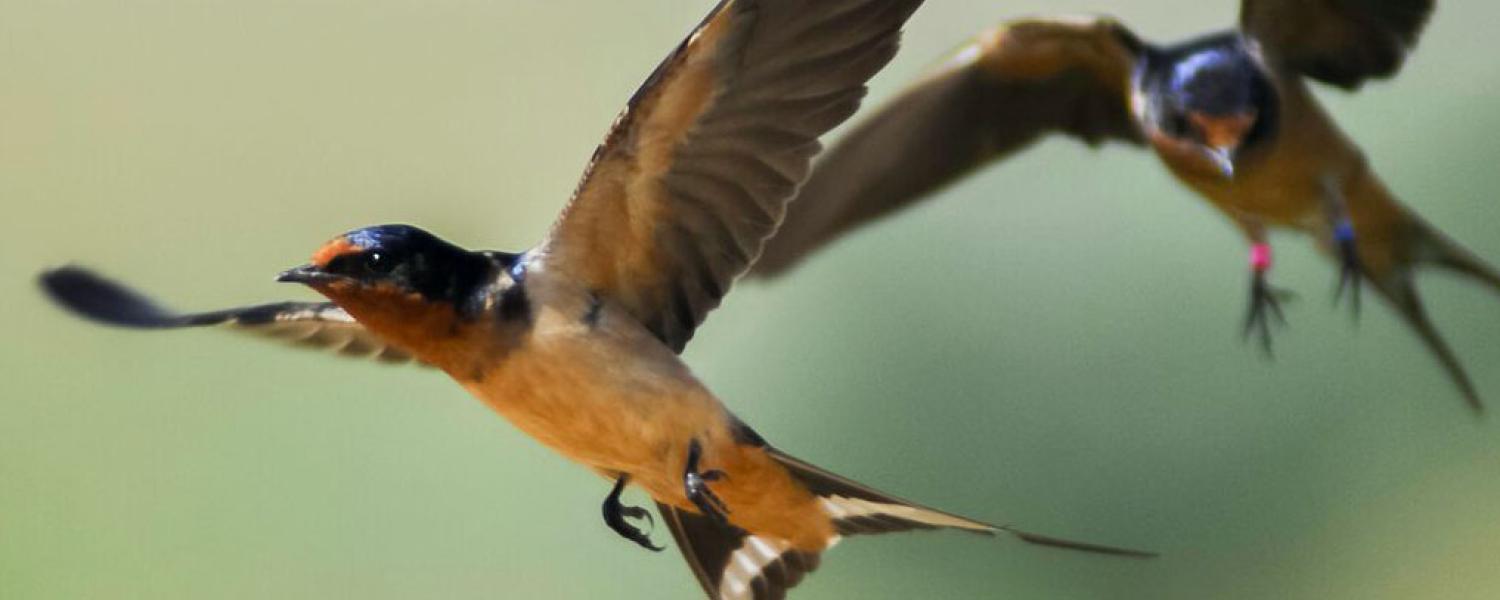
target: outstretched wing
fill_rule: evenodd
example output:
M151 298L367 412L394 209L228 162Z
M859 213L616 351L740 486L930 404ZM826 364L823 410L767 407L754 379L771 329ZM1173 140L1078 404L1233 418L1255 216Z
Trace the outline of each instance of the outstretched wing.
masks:
M558 273L623 306L673 350L680 351L709 311L717 306L735 278L746 270L784 215L785 203L808 173L810 158L819 150L818 137L853 114L865 92L865 82L891 59L897 49L900 27L921 0L724 0L656 70L636 93L596 153L574 197L535 256L543 271Z
M842 234L908 206L984 164L1007 157L1049 133L1060 132L1093 144L1112 139L1140 144L1141 137L1129 109L1130 78L1142 43L1118 23L1105 19L1025 20L1002 25L978 36L937 69L868 116L818 160L809 179L790 206L786 219L753 269L757 275L772 276L784 272L808 254Z
M1265 53L1280 63L1309 77L1346 89L1357 89L1366 79L1390 77L1398 71L1434 9L1435 0L1243 0L1241 11L1241 28L1261 44Z
M198 313L177 313L161 307L135 291L80 267L65 267L45 272L40 278L40 286L54 301L82 317L105 324L132 328L155 329L207 326L220 326L267 336L300 346L330 350L342 355L392 362L408 362L413 360L412 354L388 344L356 323L346 312L330 303L285 302Z

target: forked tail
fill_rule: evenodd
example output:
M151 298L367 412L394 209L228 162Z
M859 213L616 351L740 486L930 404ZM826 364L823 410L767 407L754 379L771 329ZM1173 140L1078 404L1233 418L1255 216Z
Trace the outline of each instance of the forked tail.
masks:
M1396 264L1391 272L1370 274L1367 278L1375 289L1392 304L1428 348L1457 387L1472 410L1479 412L1484 409L1477 390L1459 359L1430 320L1421 297L1415 286L1415 267L1431 265L1450 271L1487 285L1493 292L1500 293L1500 274L1495 269L1430 225L1412 215L1412 244L1409 264Z
M783 541L751 534L737 528L727 527L699 514L661 503L657 504L675 540L709 598L719 600L757 600L780 599L820 564L820 553L798 550ZM1154 553L1067 540L973 520L896 498L814 466L769 447L767 451L818 498L821 508L832 518L839 536L880 534L923 529L954 529L985 535L1008 533L1028 543L1072 550L1139 558L1154 557Z
M1418 230L1419 250L1417 254L1417 260L1423 263L1441 267L1452 272L1460 274L1485 284L1494 292L1500 293L1500 272L1432 226L1424 222L1418 221Z

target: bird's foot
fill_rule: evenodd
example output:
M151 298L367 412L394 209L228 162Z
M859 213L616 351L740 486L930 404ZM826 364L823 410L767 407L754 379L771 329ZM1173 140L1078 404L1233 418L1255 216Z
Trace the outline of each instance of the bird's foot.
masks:
M1272 357L1272 336L1270 320L1274 319L1280 326L1286 326L1286 321L1280 305L1283 300L1289 299L1293 296L1289 291L1273 287L1268 283L1265 271L1255 271L1252 276L1250 301L1242 333L1247 339L1253 335L1259 338L1263 351L1267 357Z
M695 439L690 442L684 476L684 487L687 498L706 516L724 526L730 526L726 515L730 512L725 503L707 485L712 482L727 478L724 472L717 470L700 471L698 466L702 450L699 441Z
M1353 227L1348 221L1342 221L1335 228L1334 237L1341 261L1341 269L1339 279L1334 298L1335 305L1341 301L1347 288L1354 317L1358 317L1360 310L1360 302L1361 280L1364 270L1358 252Z
M646 532L629 523L626 519L646 520L650 527L654 528L654 519L649 511L641 507L624 505L620 502L620 497L630 476L623 474L618 477L612 490L603 502L602 509L605 523L612 530L629 541L649 550L660 552L664 547L653 545Z

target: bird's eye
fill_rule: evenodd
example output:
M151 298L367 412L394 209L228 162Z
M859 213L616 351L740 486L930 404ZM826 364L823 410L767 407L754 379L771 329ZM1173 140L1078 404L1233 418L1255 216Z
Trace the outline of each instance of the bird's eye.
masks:
M376 274L386 274L392 271L396 263L391 256L387 254L379 252L368 252L364 258L364 265L367 270Z

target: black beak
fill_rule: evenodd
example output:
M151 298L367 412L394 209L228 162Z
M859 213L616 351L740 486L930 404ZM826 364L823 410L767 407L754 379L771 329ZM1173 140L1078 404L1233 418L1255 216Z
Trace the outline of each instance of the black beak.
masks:
M320 283L326 283L338 277L323 271L318 266L307 264L284 271L277 276L276 281L281 282L301 283L310 285Z

